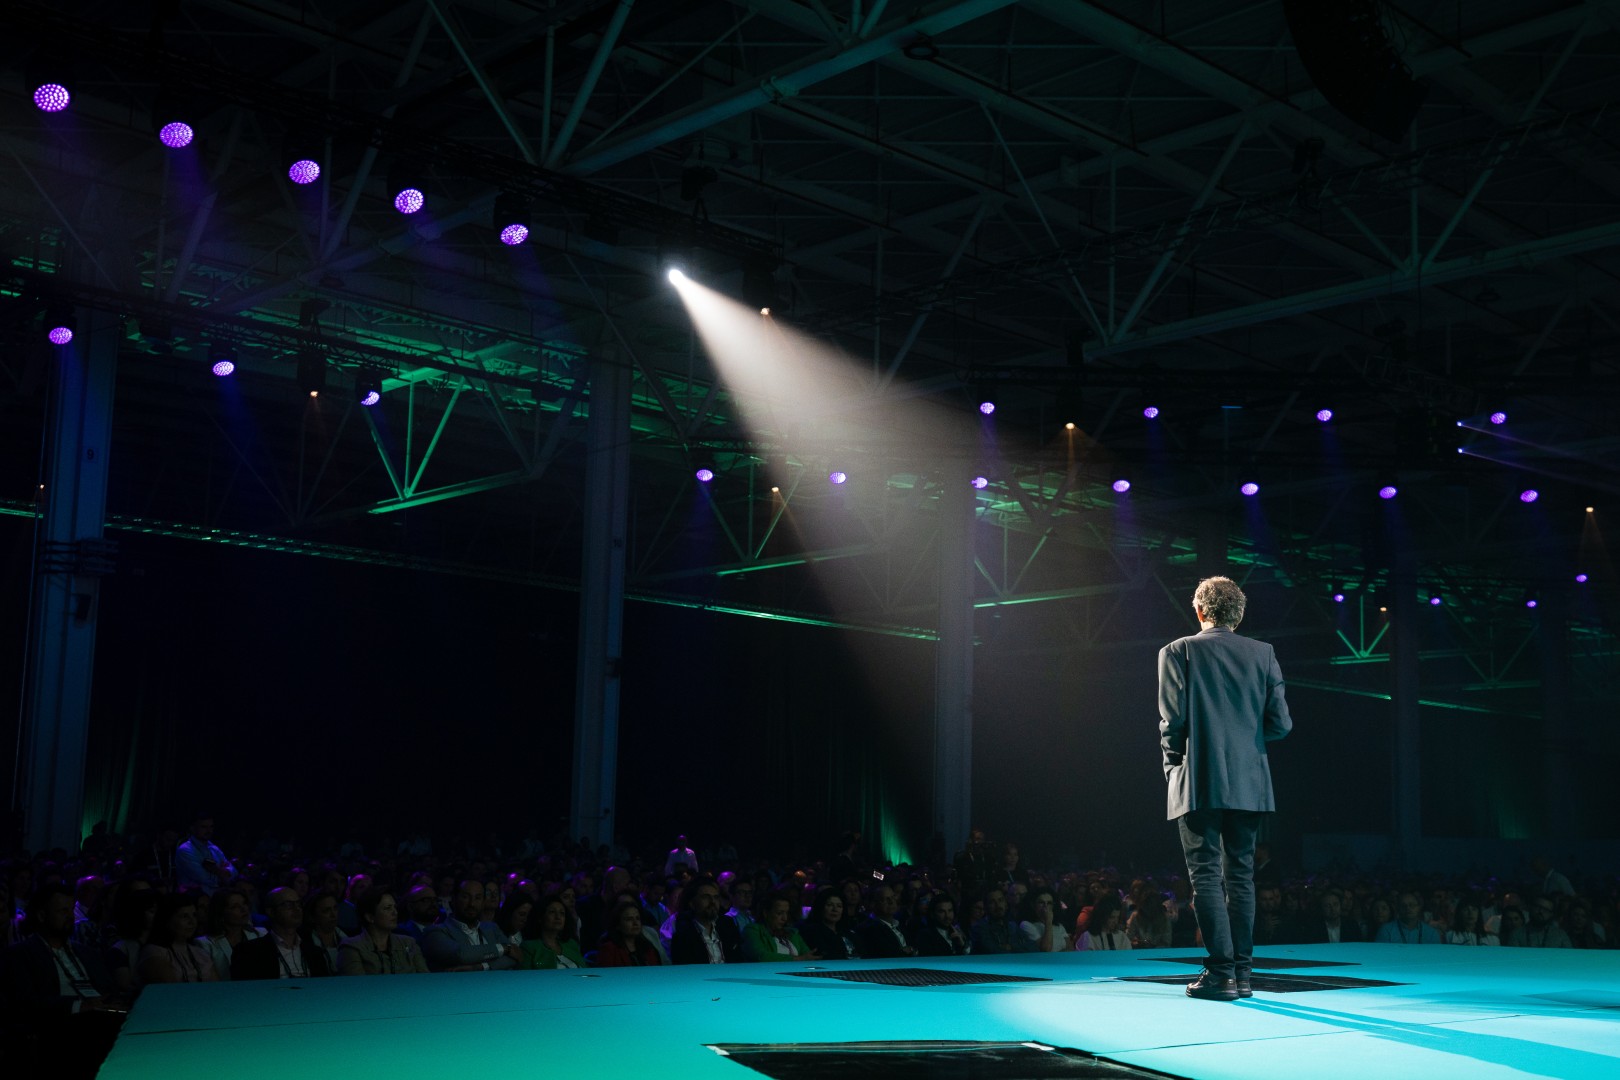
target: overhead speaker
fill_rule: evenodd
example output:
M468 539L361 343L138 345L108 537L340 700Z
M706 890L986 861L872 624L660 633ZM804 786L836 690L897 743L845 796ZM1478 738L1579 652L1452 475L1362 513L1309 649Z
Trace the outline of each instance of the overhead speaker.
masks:
M1374 0L1283 0L1283 8L1301 64L1329 104L1347 119L1392 142L1403 141L1430 89L1427 80L1415 79L1389 37L1382 20L1382 5Z

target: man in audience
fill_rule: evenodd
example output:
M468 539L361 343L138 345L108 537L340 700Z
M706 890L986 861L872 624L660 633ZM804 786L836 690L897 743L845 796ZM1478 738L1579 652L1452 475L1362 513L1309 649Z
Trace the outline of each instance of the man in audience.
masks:
M6 1018L25 1026L37 1049L49 1052L49 1059L28 1065L22 1047L7 1047L3 1057L11 1076L92 1076L114 1043L127 1002L115 996L114 984L97 950L71 941L74 895L64 884L55 883L39 886L29 904L21 940L0 952L0 1003Z
M724 914L736 924L740 936L752 924L756 921L752 912L755 891L753 883L745 878L733 875L729 891L731 906Z
M717 884L707 877L700 877L689 883L681 895L681 912L677 915L668 950L672 964L705 964L736 963L741 960L741 936L734 921L720 913L720 896Z
M676 846L669 852L664 865L664 879L677 875L679 867L684 866L687 871L695 876L699 871L698 860L695 852L689 845L688 837L681 835L677 839Z
M438 897L432 885L421 884L412 888L407 895L406 906L408 918L399 924L398 931L411 937L419 943L428 930L440 920L440 911Z
M175 883L177 889L199 889L209 896L219 887L235 880L238 876L237 869L218 846L212 843L214 824L211 813L199 813L193 820L187 838L177 846L174 859Z
M619 894L629 889L632 876L628 870L615 865L608 868L604 875L601 889L594 893L580 892L576 903L576 913L580 920L580 941L591 948L606 928L605 921Z
M303 901L290 886L271 890L267 898L267 910L270 917L270 932L250 940L245 940L233 949L231 963L231 980L321 977L334 975L327 953L314 941L301 933L303 918Z
M1266 946L1293 943L1292 929L1282 911L1282 890L1277 884L1261 884L1256 889L1256 911L1252 941L1255 946Z
M102 926L98 916L97 903L104 889L104 881L98 874L82 876L77 882L74 893L76 900L73 909L73 921L72 937L74 941L97 948L101 945Z
M362 872L354 875L348 880L344 898L339 903L337 913L339 927L346 936L354 936L360 932L360 923L356 905L358 898L365 894L371 887L373 879L369 874Z
M870 891L868 899L869 915L856 928L861 957L873 959L907 957L916 955L917 949L907 941L898 921L899 899L894 888L879 881Z
M644 920L655 926L662 926L670 917L671 913L664 901L667 891L666 879L655 871L650 871L643 875L643 884L639 899L643 912Z
M1327 889L1320 897L1318 914L1302 925L1298 939L1300 943L1330 943L1353 942L1361 939L1358 929L1353 921L1343 919L1343 898L1337 889Z
M1544 856L1536 856L1531 863L1531 868L1534 875L1534 883L1528 891L1535 891L1548 896L1575 896L1575 890L1567 877L1551 867L1549 860Z
M1421 897L1415 891L1407 890L1400 893L1396 918L1380 927L1375 937L1375 942L1410 944L1443 944L1443 938L1433 927L1423 920L1423 906Z
M927 926L914 935L918 956L959 956L970 952L970 946L956 922L954 900L948 892L938 892L929 901Z
M1005 890L1000 885L992 884L984 892L985 916L971 926L971 951L976 955L984 955L1031 951L1032 944L1008 915L1009 908Z
M420 942L431 971L509 970L516 968L521 957L519 945L501 945L498 928L482 920L484 889L482 882L469 878L458 885L452 901L450 918L429 928Z
M1532 901L1527 909L1528 923L1511 931L1502 941L1503 945L1518 947L1543 948L1572 948L1571 940L1554 917L1555 906L1551 896L1542 895Z

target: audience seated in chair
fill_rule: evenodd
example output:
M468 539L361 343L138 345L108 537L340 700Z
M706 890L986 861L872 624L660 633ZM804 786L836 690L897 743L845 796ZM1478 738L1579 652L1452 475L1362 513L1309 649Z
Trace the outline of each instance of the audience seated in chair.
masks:
M810 950L816 952L824 960L844 960L857 958L861 955L858 944L852 935L847 936L843 931L844 898L841 889L829 886L818 890L813 898L808 914L799 926L801 936Z
M141 949L137 971L137 984L219 981L209 950L197 941L199 926L197 906L200 893L183 891L165 895L160 899L148 943Z
M630 894L619 900L609 914L608 928L600 938L592 958L592 966L598 967L661 966L662 960L657 949L643 932L642 912L638 899Z
M431 971L508 970L516 968L521 954L519 947L502 943L499 930L491 923L483 921L484 890L482 882L469 877L458 884L452 898L450 918L427 929L421 943Z
M231 979L283 979L330 976L334 974L327 953L302 932L304 921L304 902L292 888L282 887L271 891L267 898L267 913L270 919L270 931L261 937L243 942L233 949Z
M585 966L585 961L574 932L575 922L567 904L561 895L561 889L542 896L530 917L531 930L526 935L522 945L520 966L526 969L580 968Z
M911 939L919 956L961 956L971 951L967 939L956 922L955 901L949 893L941 891L936 893L930 898L928 908L928 925L917 932Z
M688 883L681 892L681 909L676 915L669 947L671 961L675 964L699 964L736 963L742 961L742 946L741 933L733 919L720 913L720 892L714 880L707 877L699 877Z
M339 954L339 973L345 975L427 974L428 967L420 946L414 938L398 932L398 909L395 895L386 888L373 887L357 899L355 907L362 929L359 933L343 940Z

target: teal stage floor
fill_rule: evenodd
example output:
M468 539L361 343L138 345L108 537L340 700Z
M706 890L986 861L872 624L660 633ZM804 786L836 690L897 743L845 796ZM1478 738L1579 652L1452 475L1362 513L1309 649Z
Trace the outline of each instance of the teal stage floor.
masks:
M581 1075L596 1078L883 1076L1125 1076L1154 1074L1210 1080L1366 1080L1620 1077L1620 952L1380 945L1272 947L1257 959L1255 998L1233 1004L1188 1000L1181 987L1197 973L1186 950L845 963L472 974L152 987L141 997L102 1073L104 1080L255 1078ZM1036 980L917 986L844 981L829 975L899 969L964 979L970 974ZM967 1066L1004 1051L950 1046L965 1043L1008 1044L1010 1057L987 1066ZM1392 984L1305 990L1338 979ZM746 1046L798 1046L796 1050L751 1057ZM1282 992L1265 991L1263 976L1280 977ZM896 1050L898 1042L948 1045ZM1045 1046L1084 1052L1057 1056Z

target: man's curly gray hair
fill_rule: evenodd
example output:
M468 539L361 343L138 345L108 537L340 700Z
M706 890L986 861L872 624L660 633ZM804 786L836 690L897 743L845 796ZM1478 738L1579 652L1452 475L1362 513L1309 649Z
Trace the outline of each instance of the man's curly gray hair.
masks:
M1243 619L1246 607L1246 596L1238 585L1229 577L1217 576L1203 579L1196 588L1193 598L1193 607L1202 611L1206 619L1218 626L1235 629Z

